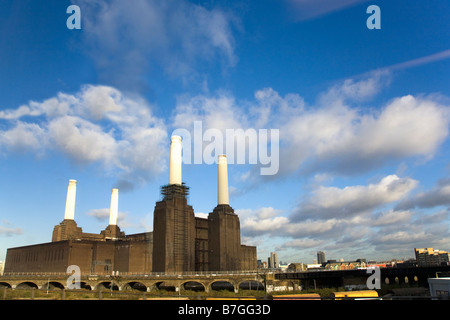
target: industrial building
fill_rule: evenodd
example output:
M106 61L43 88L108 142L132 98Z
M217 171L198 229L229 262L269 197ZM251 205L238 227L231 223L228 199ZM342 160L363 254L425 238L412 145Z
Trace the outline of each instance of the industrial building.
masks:
M66 272L68 266L73 265L79 266L82 274L142 273L159 272L167 274L179 274L195 271L223 271L256 270L257 266L256 247L242 245L240 239L240 225L239 218L229 204L227 161L225 154L218 157L218 204L206 218L196 217L192 206L188 204L189 187L182 182L181 137L172 135L170 149L169 184L161 187L162 200L157 202L154 209L153 232L126 235L117 225L118 211L118 189L112 189L109 225L98 234L86 233L75 222L76 180L70 180L67 192L64 220L53 228L52 242L7 249L4 273L25 272Z
M436 266L444 265L448 265L450 260L450 253L446 251L429 248L414 248L417 264L419 267Z

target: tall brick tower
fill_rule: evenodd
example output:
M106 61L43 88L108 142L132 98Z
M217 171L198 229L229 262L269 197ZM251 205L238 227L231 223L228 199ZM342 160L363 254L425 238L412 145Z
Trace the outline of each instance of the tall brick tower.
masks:
M218 203L213 212L208 215L209 227L208 231L209 249L209 267L211 271L229 271L242 269L241 257L240 224L239 217L234 213L234 209L229 205L228 182L227 163L227 159L225 155L219 155L218 162Z
M64 220L60 224L55 226L53 231L52 240L53 242L57 241L68 240L80 239L82 234L82 228L78 227L74 219L75 206L76 194L76 187L77 181L70 178L67 193L65 211Z
M161 188L161 192L163 196L163 200L156 203L154 211L153 236L153 272L176 273L181 273L195 270L195 217L193 209L187 202L187 197L190 189L182 183L181 174L181 137L177 136L172 136L171 140L170 155L169 184Z

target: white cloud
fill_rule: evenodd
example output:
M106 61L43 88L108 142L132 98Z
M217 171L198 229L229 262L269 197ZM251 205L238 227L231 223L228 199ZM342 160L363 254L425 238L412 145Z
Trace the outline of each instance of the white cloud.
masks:
M12 228L0 226L0 235L10 237L10 236L19 235L23 233L23 230L20 228Z
M377 94L383 87L388 85L392 74L387 70L377 70L371 72L364 76L361 76L357 79L350 78L339 82L328 89L328 90L319 95L319 104L322 106L341 106L346 101L355 101L359 102L367 100Z
M28 105L23 105L13 110L4 110L0 111L0 119L12 120L20 118L24 116L39 116L44 115L48 116L53 117L59 116L67 114L70 110L70 105L76 102L75 97L62 93L58 93L57 97L53 97L46 100L42 102L30 101Z
M398 204L396 208L400 210L403 209L410 209L415 207L420 208L432 208L438 206L445 206L450 205L450 179L443 179L438 181L437 185L428 191L418 193L411 197L402 201Z
M279 229L283 228L289 221L287 217L280 216L281 212L280 210L277 210L271 207L265 207L254 210L246 209L236 210L236 214L238 214L240 218L241 224L241 228L243 232L246 236L252 235L254 236L259 234L278 233Z
M366 186L348 186L344 188L330 187L325 187L321 186L311 192L311 195L298 205L298 209L294 211L291 220L295 221L304 220L310 218L316 219L345 218L364 213L383 205L395 202L403 198L413 189L417 186L417 181L409 178L400 178L395 175L391 175L385 177L375 184L370 184Z
M393 161L413 157L431 158L439 147L448 136L449 114L449 107L442 105L430 98L419 98L409 95L395 99L379 111L371 109L365 111L340 104L329 107L310 108L296 116L291 116L285 124L279 124L281 137L285 145L280 151L280 173L287 174L294 172L301 168L305 172L325 172L341 174L351 174L365 172L372 169L380 167Z
M172 76L186 78L197 73L201 63L212 61L212 58L219 58L223 65L234 66L237 60L234 47L233 27L237 24L237 20L231 13L215 8L210 9L198 4L194 4L183 0L179 1L169 0L159 1L137 0L133 1L133 5L119 0L107 1L102 0L92 1L81 0L76 3L82 8L83 16L83 34L86 51L92 58L100 73L101 79L121 88L137 89L145 85L144 76L150 74L156 70L162 70Z
M377 119L364 119L363 128L359 137L353 142L358 142L361 147L361 151L367 156L390 155L394 157L406 157L416 155L432 155L438 147L448 135L449 116L447 108L433 101L408 95L395 99L385 108Z
M399 232L392 233L388 233L384 235L381 235L378 239L379 242L384 243L390 243L398 245L401 244L408 244L410 245L415 242L420 241L427 241L429 237L424 231L417 232L397 231Z
M298 172L305 174L351 175L381 168L395 160L403 160L413 157L420 157L426 160L432 158L447 137L450 119L448 106L438 102L435 96L416 97L409 95L396 98L380 109L349 106L355 102L359 104L377 93L389 80L389 72L375 72L360 80L349 79L335 85L321 95L316 106L309 106L300 95L291 93L282 96L272 88L257 90L253 101L237 101L232 94L222 92L212 95L182 96L178 100L170 121L171 127L192 130L194 121L202 121L203 131L212 128L221 130L230 129L280 129L280 154L279 173L273 178L288 176ZM134 179L145 181L153 174L163 172L166 162L164 158L167 135L166 123L152 114L152 106L141 97L127 95L114 87L85 85L75 94L60 93L42 102L31 102L14 110L5 110L0 113L0 118L11 123L17 122L16 127L0 132L0 145L13 150L55 147L76 161L101 162L109 169L118 168L129 176L124 178L124 184ZM259 169L254 165L254 171L244 174L246 184L250 184L261 178L255 173ZM20 122L25 116L36 117L36 121Z
M319 248L325 244L326 242L322 240L304 238L302 239L297 239L284 243L283 247L288 248L295 248L305 250L303 249L314 248Z
M449 106L444 104L435 96L423 96L417 97L410 95L395 98L379 108L361 106L390 82L390 74L386 71L376 71L358 80L348 79L338 83L320 95L316 105L308 105L300 95L291 93L282 96L272 88L265 88L255 92L254 101L237 101L232 94L222 92L212 95L182 96L178 101L172 117L172 127L192 130L194 121L202 121L203 129L213 128L221 130L241 128L268 129L279 129L280 137L280 163L278 177L289 176L294 173L311 174L353 175L381 168L395 161L408 159L413 157L425 160L431 159L448 136L450 119ZM244 176L246 183L254 183L253 179ZM256 176L259 168L255 167L252 175Z
M287 235L297 238L310 237L316 237L321 235L325 235L327 237L332 237L331 231L342 227L345 222L339 219L332 218L330 219L322 220L318 220L308 219L299 223L293 223L291 220L290 223L286 225L284 229Z
M180 98L174 111L172 124L174 128L183 128L189 130L193 129L193 121L202 121L202 126L204 131L211 128L221 130L224 134L226 129L246 128L248 125L248 120L247 116L240 107L236 103L234 98L228 94L223 93L216 96L210 96L200 95L193 97L184 96Z
M0 236L5 236L9 237L23 234L23 230L20 228L13 228L13 227L12 223L5 219L2 219L2 224L5 226L0 226Z
M114 172L119 179L121 186L131 187L135 184L150 180L154 175L162 172L165 168L167 148L167 133L164 121L152 115L151 106L141 97L130 97L125 95L120 91L112 87L87 85L82 87L80 91L73 95L60 93L53 97L42 102L32 102L15 110L5 110L0 114L0 118L16 126L0 132L0 147L9 151L31 151L42 153L50 149L60 151L70 159L78 163L101 163L106 174ZM28 116L28 122L16 120Z
M106 163L110 163L114 161L118 150L116 140L113 138L111 133L104 132L100 126L77 117L69 116L64 116L51 121L48 126L48 134L55 143L58 149L64 152L72 159L79 161L83 161L92 162L101 160Z
M376 256L381 249L383 256L402 258L415 247L432 246L446 250L444 239L448 239L448 221L450 211L443 210L433 213L410 210L400 210L391 208L406 198L410 192L416 188L418 182L410 178L401 178L395 175L385 177L374 183L339 188L335 187L317 187L294 208L288 212L269 207L254 209L237 209L236 213L240 216L242 236L263 239L269 237L276 240L277 248L264 246L266 251L278 250L288 255L291 249L298 253L300 249L306 250L299 254L313 254L318 250L325 250L335 256L342 254L349 259ZM444 185L446 181L441 181L439 185Z
M38 124L21 122L20 120L15 123L15 127L5 131L0 131L0 148L5 148L10 151L17 152L25 152L29 150L33 150L39 152L41 148L46 147L47 141L44 129L39 126Z
M110 213L110 209L108 208L102 208L100 209L93 209L86 213L86 215L93 217L99 221L103 222L109 220ZM127 215L127 213L121 212L119 210L118 215L118 221L123 223Z
M87 118L95 120L99 120L111 113L112 115L120 113L120 114L124 114L124 107L122 103L123 98L120 92L114 88L106 86L92 86L88 85L83 87L80 97L82 101L76 105L78 108L77 113Z
M372 217L372 219L370 223L371 226L381 226L397 224L410 222L413 215L413 212L412 212L408 210L400 211L396 211L391 209L389 211L376 214Z
M20 228L13 228L13 226L11 222L5 219L2 219L2 224L4 224L4 226L0 226L0 236L5 236L10 237L15 235L19 235L23 234L23 230Z

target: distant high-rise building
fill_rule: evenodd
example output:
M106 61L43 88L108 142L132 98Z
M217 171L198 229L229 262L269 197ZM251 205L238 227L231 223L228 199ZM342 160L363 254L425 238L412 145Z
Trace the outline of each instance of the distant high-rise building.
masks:
M269 268L274 268L274 269L279 267L279 265L278 254L275 252L271 252L268 261Z
M325 263L326 261L325 254L326 253L322 251L318 251L317 254L317 263L320 264Z

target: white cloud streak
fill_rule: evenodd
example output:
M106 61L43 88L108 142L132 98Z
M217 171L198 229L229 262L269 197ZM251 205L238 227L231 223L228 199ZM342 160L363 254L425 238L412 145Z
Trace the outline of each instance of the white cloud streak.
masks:
M435 62L442 60L449 59L450 57L450 49L443 51L426 56L402 62L385 68L383 69L391 71L408 69L414 67Z
M358 4L369 1L367 0L342 0L338 1L332 0L286 0L290 6L294 11L295 19L299 21L303 21L308 20L319 17L339 11Z

